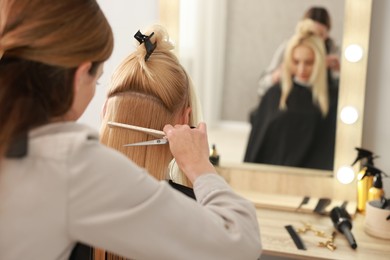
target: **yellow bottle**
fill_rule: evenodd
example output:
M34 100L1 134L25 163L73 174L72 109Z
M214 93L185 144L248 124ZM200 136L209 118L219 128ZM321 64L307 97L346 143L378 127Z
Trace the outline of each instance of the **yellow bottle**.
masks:
M363 169L361 169L357 175L357 208L358 212L364 213L365 211L366 203L368 199L368 192L369 190L372 186L373 180L373 176L371 176L370 172L367 172L367 167L363 167Z
M220 165L219 164L219 159L220 157L217 151L216 146L217 145L213 144L211 150L210 149L210 154L209 159L212 164L216 166Z
M355 160L352 164L352 166L359 161L361 161L361 167L359 172L357 175L357 209L359 213L364 213L368 196L368 192L372 185L373 181L373 175L370 167L373 163L374 156L372 152L368 150L360 148L354 148L359 152Z
M364 204L367 200L368 192L367 179L363 179L365 178L365 172L366 168L362 168L357 175L357 208L358 212L364 212L365 208L365 204Z
M373 186L369 189L367 201L375 200L380 200L384 195L382 179L381 173L380 171L376 173L374 179Z

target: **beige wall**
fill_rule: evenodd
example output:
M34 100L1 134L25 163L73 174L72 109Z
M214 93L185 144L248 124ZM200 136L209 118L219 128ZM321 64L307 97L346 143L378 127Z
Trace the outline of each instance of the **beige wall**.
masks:
M373 0L373 6L371 28L369 59L368 64L368 74L366 92L366 101L364 115L363 140L363 147L373 151L380 156L376 161L376 166L386 173L390 176L390 117L389 113L390 109L390 52L389 48L390 44L390 1L386 0ZM387 192L386 197L390 199L390 178L384 179L385 185L385 189Z
M99 84L96 88L96 95L79 121L89 125L94 128L99 129L101 120L100 117L100 111L103 106L108 88L109 81L114 70L124 58L134 50L136 41L133 37L137 30L146 28L158 20L159 9L158 8L158 0L128 1L130 0L98 0L98 2L106 16L114 32L114 49L110 59L104 64L104 72L102 76L99 80Z

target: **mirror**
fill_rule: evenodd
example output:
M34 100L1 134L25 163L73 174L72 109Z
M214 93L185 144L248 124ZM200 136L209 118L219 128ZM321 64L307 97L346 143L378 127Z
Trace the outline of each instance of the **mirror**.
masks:
M281 44L286 42L294 32L297 22L301 20L304 12L311 7L317 6L326 7L331 17L331 25L330 36L337 45L337 49L341 48L344 14L344 1L320 0L315 1L299 0L292 1L288 0L247 0L244 5L242 1L220 1L214 8L210 5L191 6L190 1L185 1L181 8L180 55L191 75L196 77L195 73L209 64L222 69L219 71L215 70L212 76L219 80L209 84L210 87L203 90L201 100L207 100L207 96L213 96L214 102L204 112L207 122L218 122L219 124L210 129L210 142L215 143L221 154L221 161L232 163L241 163L243 160L249 133L251 127L248 121L250 112L257 107L261 99L258 93L260 76L270 63L275 52ZM196 38L191 39L191 32L197 30L203 31L207 36L208 22L199 24L199 28L189 31L190 15L195 10L199 13L211 13L214 33L202 39L209 39L218 47L203 58L216 61L208 61L199 69L189 65L189 61L196 61L197 57L189 50L197 48L191 46ZM221 89L218 94L210 92L218 84L222 84ZM234 150L228 148L226 140L234 140ZM206 74L208 70L213 68L208 68L202 72ZM215 54L222 56L219 60ZM205 53L210 47L205 47ZM199 76L194 81L199 82ZM196 44L203 44L195 40ZM329 158L334 158L332 154Z
M183 12L184 4L180 5L180 1L168 1L160 0L161 15L160 20L170 31L176 32L177 38L173 38L180 51L179 55L182 63L188 70L193 72L191 76L198 88L198 93L201 99L206 121L211 129L218 129L218 137L222 138L222 143L217 144L220 150L222 167L233 167L237 169L244 169L249 167L254 170L256 166L240 163L243 158L236 158L233 163L225 160L228 148L223 144L239 147L235 141L240 133L245 143L240 146L246 148L246 135L250 130L232 121L227 121L222 111L222 98L224 91L223 75L225 71L226 58L226 34L233 21L228 20L228 4L239 1L214 0L182 1L187 3L192 2L194 6L186 7L201 14L201 18L194 24L187 24L184 29L188 32L194 32L193 34L183 38L178 36L184 33L179 23L192 20L197 13L175 14L167 10L179 10ZM334 166L334 173L342 166L351 164L355 156L354 148L361 145L363 114L367 61L368 45L372 0L344 0L344 23L342 40L337 42L341 48L341 65L338 115L344 106L354 106L358 112L359 117L354 124L348 125L341 122L338 117L337 121L335 159ZM353 44L359 44L363 50L363 56L361 60L355 63L348 62L344 57L343 53L347 46ZM259 165L260 171L266 171L271 168L274 173L287 173L304 172L310 175L313 171L296 168ZM249 39L257 36L243 28L245 32L239 40L243 42L242 48L253 48ZM292 1L283 0L294 3L305 2L307 7L327 2L340 2L336 0L309 1L301 0ZM264 0L255 2L262 2L264 11L269 9L274 0ZM335 11L329 9L333 22L337 21ZM251 8L246 0L240 9L244 12L246 7ZM302 15L306 7L297 15L293 27ZM322 171L324 176L335 176L331 171ZM259 77L262 68L257 68L255 77ZM241 68L242 77L246 77L245 68ZM253 12L249 9L243 15L249 15ZM334 36L335 29L334 26L331 30L331 35ZM287 36L278 36L280 42ZM280 7L281 11L285 9L289 8ZM230 130L226 132L226 125ZM256 84L255 79L251 85ZM350 185L352 189L356 186ZM176 5L176 9L171 7Z

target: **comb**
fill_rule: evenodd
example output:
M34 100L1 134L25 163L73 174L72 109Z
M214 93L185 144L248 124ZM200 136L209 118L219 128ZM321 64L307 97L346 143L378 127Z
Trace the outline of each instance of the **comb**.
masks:
M107 123L109 127L116 127L128 129L132 130L146 133L158 138L161 138L165 136L165 133L162 131L137 126L120 123L110 121Z

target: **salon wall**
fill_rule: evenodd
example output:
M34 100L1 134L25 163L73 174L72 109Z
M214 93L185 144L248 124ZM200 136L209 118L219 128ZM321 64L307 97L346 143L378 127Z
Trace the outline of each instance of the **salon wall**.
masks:
M390 108L390 48L390 16L386 15L390 13L390 1L386 0L375 0L373 3L373 11L371 27L370 47L368 67L368 73L366 93L366 100L364 116L363 147L373 151L380 156L376 161L376 166L390 175L390 118L389 114ZM98 130L100 125L100 111L104 101L110 76L115 68L124 57L134 49L135 44L133 38L134 33L139 29L145 28L158 20L158 0L147 0L139 1L117 0L115 2L107 0L98 0L108 19L114 31L115 43L114 51L112 57L106 62L103 74L96 89L96 94L94 99L91 103L86 112L79 121L85 123ZM387 197L390 197L390 177L384 180Z
M390 42L390 10L390 1L386 0L374 0L373 4L369 52L367 85L366 90L366 99L364 116L363 139L363 147L373 151L380 156L376 161L376 166L385 172L390 176L390 117L389 113L390 109ZM390 178L384 179L386 196L390 198Z
M105 63L103 76L98 81L94 98L84 114L79 121L85 123L98 130L101 122L100 112L105 100L106 95L110 78L113 72L120 62L135 49L136 42L133 36L139 29L144 29L157 22L159 13L158 6L158 0L144 0L140 1L118 0L97 0L112 27L114 34L114 48L113 53L109 60Z

